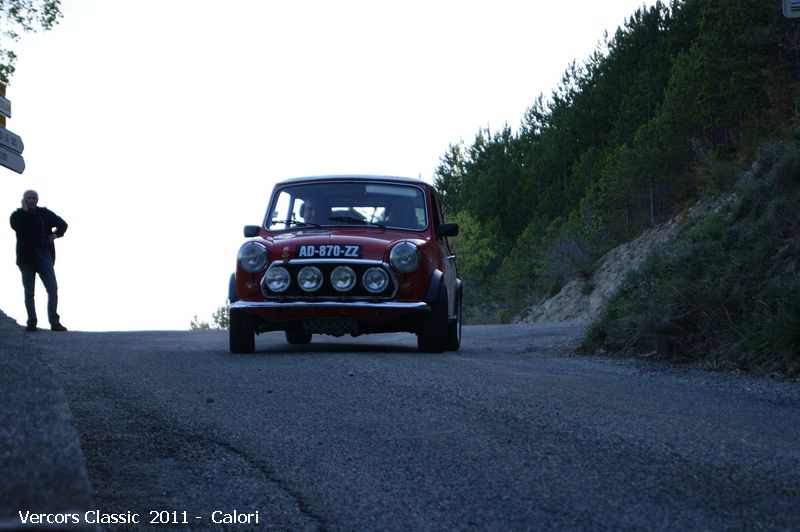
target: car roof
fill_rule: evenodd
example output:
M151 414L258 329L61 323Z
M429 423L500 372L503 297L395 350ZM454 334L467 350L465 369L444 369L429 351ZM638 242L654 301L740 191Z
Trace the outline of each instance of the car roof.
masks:
M335 181L382 181L409 184L420 185L430 187L431 185L420 179L406 177L382 175L346 174L330 175L299 177L290 178L279 181L276 185L277 186L302 182Z

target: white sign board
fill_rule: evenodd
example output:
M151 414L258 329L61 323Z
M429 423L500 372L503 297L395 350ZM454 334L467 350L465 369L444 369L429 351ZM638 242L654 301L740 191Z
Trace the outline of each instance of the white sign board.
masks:
M800 18L800 0L783 0L783 13L785 17L792 18Z
M0 147L0 165L4 166L18 173L22 174L25 168L25 163L21 155L18 154L3 147Z

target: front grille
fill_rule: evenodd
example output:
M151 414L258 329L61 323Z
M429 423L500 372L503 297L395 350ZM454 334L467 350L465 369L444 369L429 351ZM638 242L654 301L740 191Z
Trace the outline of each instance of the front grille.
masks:
M272 292L262 281L261 289L264 296L271 299L275 298L291 300L331 300L335 301L384 300L392 298L396 292L396 282L393 272L384 263L377 261L351 260L347 261L337 260L306 260L302 259L284 263L280 261L273 264L282 266L287 269L291 277L291 282L289 287L286 291L279 293ZM330 281L330 274L337 266L346 265L353 269L357 278L355 286L349 291L341 292L334 289ZM323 282L319 290L312 292L307 292L301 289L297 281L297 275L304 266L315 266L322 272ZM363 286L362 279L365 271L378 266L388 274L389 282L385 290L378 293L372 293Z

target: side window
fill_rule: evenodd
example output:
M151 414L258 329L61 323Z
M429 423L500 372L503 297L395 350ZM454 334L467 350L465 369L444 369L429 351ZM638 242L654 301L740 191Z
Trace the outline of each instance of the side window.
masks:
M433 208L433 216L434 228L438 228L439 225L443 223L442 213L441 208L439 196L437 192L432 192Z
M291 222L294 217L292 211L294 203L294 198L286 191L281 191L275 201L272 211L268 213L266 224L267 228L271 230L288 228Z

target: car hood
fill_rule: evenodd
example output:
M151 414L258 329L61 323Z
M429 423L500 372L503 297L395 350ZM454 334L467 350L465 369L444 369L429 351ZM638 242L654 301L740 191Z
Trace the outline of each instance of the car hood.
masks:
M376 260L385 260L388 256L388 251L397 243L401 241L409 241L421 246L426 242L416 233L388 229L354 230L349 226L347 230L328 229L309 229L278 234L265 240L272 244L271 259L285 258L288 252L288 258L293 259L298 257L298 251L301 246L316 245L360 246L362 251L361 259Z

